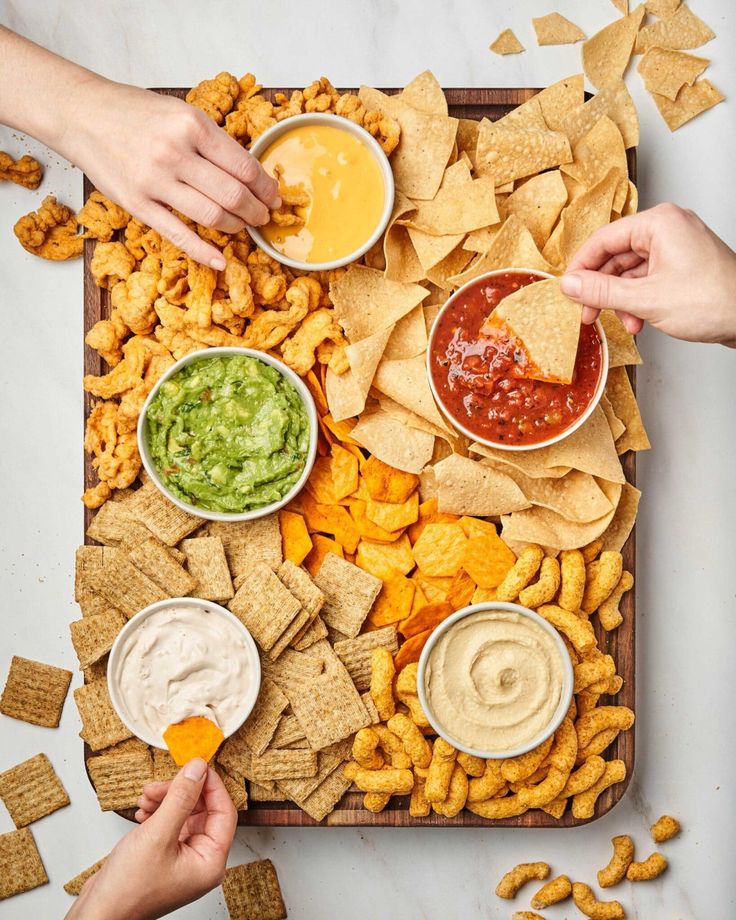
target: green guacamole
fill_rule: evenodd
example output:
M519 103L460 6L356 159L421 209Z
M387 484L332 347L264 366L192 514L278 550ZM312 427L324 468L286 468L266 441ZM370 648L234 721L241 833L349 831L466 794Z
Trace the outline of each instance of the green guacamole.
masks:
M243 354L202 359L192 362L163 383L147 411L150 455L162 481L172 493L184 502L209 510L238 513L257 509L278 501L292 488L304 470L310 442L309 420L305 405L294 386L275 367Z

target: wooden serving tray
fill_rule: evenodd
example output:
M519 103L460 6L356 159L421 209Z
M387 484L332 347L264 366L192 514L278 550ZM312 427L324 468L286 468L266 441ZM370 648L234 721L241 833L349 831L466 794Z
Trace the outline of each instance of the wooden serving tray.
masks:
M447 819L432 812L427 818L412 818L408 812L408 797L393 797L384 811L375 815L362 807L362 793L347 793L332 813L320 825L292 802L249 802L248 810L239 814L239 824L261 826L371 826L474 827L494 826L517 827L574 827L595 821L611 810L624 795L633 772L635 756L635 728L620 734L605 754L607 759L623 759L627 769L627 779L605 791L599 798L593 818L580 820L574 818L569 809L560 820L537 809L517 817L499 820L487 820L464 809L456 818ZM444 91L453 117L497 120L540 91L533 88L452 88ZM607 635L595 621L601 648L613 656L624 686L615 699L618 704L635 709L635 591L629 591L623 597L620 608L624 618L622 626ZM110 310L109 292L96 286L89 268L95 244L95 240L86 240L84 251L84 334L98 321L108 317ZM107 371L106 365L95 351L84 345L84 373L97 375ZM622 550L624 568L636 575L635 528ZM634 485L636 481L636 454L629 451L622 460L626 480ZM85 489L98 481L90 463L90 457L84 453L84 473ZM627 150L630 178L636 183L636 149ZM180 88L157 88L156 92L183 98L189 90ZM275 92L292 93L290 88L273 88L262 91L270 99ZM90 411L92 397L84 393L85 421ZM629 377L636 392L636 367L627 367ZM95 512L85 508L84 525L85 532ZM84 180L84 198L95 188L85 175ZM132 820L133 810L120 813ZM95 543L86 536L85 543ZM399 90L385 89L389 94ZM85 744L85 757L90 753Z

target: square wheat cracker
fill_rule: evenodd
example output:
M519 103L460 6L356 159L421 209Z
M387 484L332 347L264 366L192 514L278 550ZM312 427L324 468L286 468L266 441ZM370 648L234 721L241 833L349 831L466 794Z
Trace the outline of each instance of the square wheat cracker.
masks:
M126 533L128 525L132 520L126 507L126 503L108 501L97 511L87 530L86 535L102 544L109 546L118 546Z
M258 562L252 569L228 605L230 609L243 623L263 650L268 651L274 646L281 635L302 609L300 603L284 586L273 571L264 562Z
M324 781L332 772L351 757L352 739L348 738L331 745L319 752L318 757L318 768L316 774L311 777L292 779L280 779L277 783L278 787L293 801L300 806Z
M117 635L125 624L126 619L121 612L109 608L106 612L85 617L69 624L72 642L79 661L80 669L84 669L98 661L109 652Z
M158 782L173 780L179 771L179 768L168 750L156 748L151 748L153 760L153 781Z
M280 719L277 727L268 745L273 748L283 748L295 742L306 740L306 737L302 728L295 715L290 711L283 714Z
M128 618L153 603L166 599L170 596L135 566L118 550L106 554L104 566L97 575L96 586L99 593L107 599L110 605L120 610Z
M160 540L170 546L174 546L202 524L201 519L187 513L171 503L158 489L152 481L137 490L135 497L126 504L126 508L132 517L140 521Z
M315 583L325 596L325 602L320 614L327 626L335 629L350 637L356 637L382 587L381 580L334 554L328 553L314 579Z
M133 752L120 754L104 754L87 759L87 766L102 811L116 810L135 807L145 785L153 780L153 761L149 752Z
M75 689L74 696L82 723L81 737L93 751L98 751L132 737L132 733L122 722L115 711L110 700L106 682L96 681Z
M266 859L226 869L222 884L222 888L230 920L285 920L287 914L280 888L277 875L271 860Z
M228 601L235 595L222 540L218 537L207 536L182 540L180 545L187 558L187 563L190 575L198 582L192 592L195 597L215 601Z
M254 754L261 755L269 745L280 722L282 714L289 704L287 697L275 683L267 677L263 677L256 703L250 715L242 727L243 735Z
M73 673L65 669L17 656L13 656L5 686L0 701L0 712L7 716L45 727L58 727L64 703Z
M32 833L28 827L0 835L0 900L28 891L45 884L49 881Z
M284 779L295 779L316 776L318 771L317 754L310 750L270 749L261 756L253 756L252 763L252 771L253 779L257 782Z
M181 563L176 560L171 554L171 549L160 542L157 538L150 536L133 548L128 555L129 559L135 566L169 595L175 597L190 595L197 585L197 581L192 572L187 572Z
M302 651L314 644L321 639L327 637L328 633L327 628L319 614L315 619L304 628L294 639L291 644L295 650Z
M39 753L33 757L7 770L0 774L0 795L16 827L21 828L69 804L69 798L53 767L45 754Z
M371 658L373 649L379 647L385 647L394 655L398 650L398 638L396 628L391 625L378 629L352 639L347 639L336 643L333 647L335 652L345 666L358 691L364 691L369 688L371 677Z
M210 522L208 529L208 536L219 536L223 543L231 573L234 579L247 573L256 562L263 562L276 571L283 559L281 534L277 515L269 515L252 521L236 522Z
M243 778L232 775L219 764L215 764L215 769L222 781L237 811L244 811L248 810L248 795Z
M87 880L98 872L107 859L107 855L98 860L93 864L79 873L79 874L63 885L64 889L67 894L74 896L78 896Z

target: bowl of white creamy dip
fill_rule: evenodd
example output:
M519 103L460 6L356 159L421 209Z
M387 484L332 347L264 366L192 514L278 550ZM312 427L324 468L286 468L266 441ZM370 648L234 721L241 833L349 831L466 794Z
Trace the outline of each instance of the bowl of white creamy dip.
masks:
M133 734L151 746L167 749L162 734L171 725L193 716L203 716L217 724L226 738L234 733L250 715L260 690L261 676L260 660L255 642L247 629L230 611L210 601L189 597L169 599L152 604L132 617L117 636L110 652L107 673L109 694L113 707L122 721Z
M460 751L486 759L504 759L518 756L536 748L557 730L570 706L573 690L573 672L571 660L563 641L556 629L537 613L517 604L502 602L487 602L463 608L442 622L428 638L418 663L417 686L419 700L430 723L438 734Z

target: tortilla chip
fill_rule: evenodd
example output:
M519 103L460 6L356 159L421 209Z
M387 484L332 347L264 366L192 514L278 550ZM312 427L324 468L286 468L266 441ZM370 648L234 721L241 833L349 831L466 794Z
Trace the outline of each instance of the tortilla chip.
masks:
M493 527L493 532L468 534L469 539L465 546L461 560L462 567L468 574L475 584L482 588L495 588L501 583L516 561L516 556L501 539Z
M358 460L355 455L338 444L334 444L331 451L330 468L335 496L338 501L353 493L358 487L359 467Z
M332 534L335 538L344 548L349 553L355 552L360 538L360 532L353 519L343 506L317 504L306 492L299 496L299 505L294 505L295 509L300 506L310 531Z
M724 101L725 97L708 79L697 80L692 86L683 86L674 102L662 95L654 93L652 95L660 113L670 129L674 131L701 113Z
M333 554L327 554L314 579L317 587L324 593L325 601L320 615L327 626L337 630L350 638L357 635L381 588L381 581L374 576L347 561Z
M388 280L403 283L414 283L423 279L424 273L422 266L406 228L403 223L397 223L400 217L416 210L416 205L397 192L394 210L390 221L383 238L383 252L384 260L383 275Z
M625 431L616 441L616 447L619 455L629 450L639 451L649 449L651 445L646 433L634 393L625 368L617 367L609 370L605 391L615 414L625 425Z
M491 469L477 461L453 454L434 466L438 489L438 506L440 511L456 514L471 514L481 516L496 515L528 507L529 503L519 488L509 476L502 472Z
M591 99L569 112L562 118L560 130L565 133L574 147L579 141L593 126L601 115L607 115L618 127L623 137L626 149L638 145L640 130L636 108L623 80L618 80L599 90Z
M98 751L131 737L133 733L122 723L113 707L109 697L106 680L86 684L74 690L74 698L82 723L81 737L93 751Z
M372 630L395 623L409 616L412 606L415 589L415 584L409 579L397 573L386 579L366 621L366 628Z
M505 219L512 214L516 215L528 229L538 249L543 248L562 209L567 202L567 192L559 170L550 170L537 176L533 176L510 195L502 206L502 214Z
M583 43L582 50L582 60L585 73L590 82L597 88L607 85L616 79L622 78L630 59L638 31L645 14L644 4L640 4L629 14L611 23Z
M25 828L0 835L0 864L2 868L0 875L0 900L28 891L45 884L49 881L32 833L30 829Z
M364 409L369 390L379 363L396 325L391 325L355 343L347 345L346 354L351 367L340 376L328 368L326 380L327 399L332 417L337 422L360 414Z
M601 396L600 404L606 416L614 442L625 432L625 426L615 413L611 404L604 392Z
M441 429L447 427L434 402L427 378L426 363L423 354L412 358L396 360L382 359L378 366L373 383L374 387L400 404Z
M33 724L46 727L58 727L64 703L73 673L67 670L18 656L13 656L3 692L0 698L0 713Z
M677 7L672 15L642 27L637 36L635 48L635 53L643 53L653 46L675 49L690 49L700 47L715 37L715 33L695 14L687 4L683 3Z
M70 624L71 639L79 661L80 669L86 668L97 661L109 652L117 635L125 624L126 618L117 610L108 610L107 612L83 618Z
M158 489L152 481L138 489L134 496L125 506L131 516L142 523L160 540L170 546L175 546L182 539L202 524L201 519L180 509L169 501Z
M290 561L296 565L301 565L310 552L313 546L306 524L302 515L291 511L281 510L278 516L281 530L283 546L283 555L285 559Z
M334 644L334 651L345 666L359 692L368 690L371 680L371 658L373 649L379 647L385 647L394 655L398 649L398 641L395 627L390 625L383 628L374 630L352 639L343 640Z
M686 85L691 86L711 62L707 59L671 49L653 46L649 48L641 59L637 68L648 91L664 96L670 100L675 101L681 88Z
M612 203L612 210L621 212L628 193L628 164L623 139L617 125L608 116L602 116L591 129L575 146L573 163L561 167L562 172L571 176L577 180L588 190L604 179L610 168L616 168L621 176Z
M407 428L400 422L381 410L363 413L359 422L352 431L354 438L371 453L392 467L406 472L419 473L432 459L435 437L427 432L412 428Z
M447 427L440 427L417 414L390 397L375 390L379 407L392 418L400 422L408 429L417 429L432 435L437 438L442 438L449 451L449 442L454 436ZM436 441L433 447L433 460L436 459L436 452L439 448Z
M620 552L632 531L635 523L641 492L629 483L625 483L613 518L601 537L604 550Z
M179 544L186 557L189 571L196 581L196 588L190 592L194 597L215 601L228 601L235 595L223 543L219 536L209 536L186 539Z
M422 574L426 576L453 576L461 566L462 557L467 540L462 528L458 523L429 523L424 528L421 534L413 546L413 555Z
M411 358L425 353L427 345L427 333L424 310L421 304L396 323L386 344L383 356L388 359L398 359Z
M510 28L502 31L493 42L489 45L489 49L495 53L501 55L516 54L525 51L524 47Z
M107 855L97 861L70 880L63 886L66 893L73 896L78 896L87 880L98 872L107 859Z
M618 11L624 16L628 15L629 9L629 0L611 0L611 1Z
M448 112L447 102L442 88L437 79L431 71L426 70L411 80L398 95L401 100L419 111L446 116Z
M583 74L577 74L565 78L544 89L533 97L537 102L548 128L553 131L562 131L562 120L566 114L584 103L584 81Z
M536 174L546 169L555 167L572 159L570 145L566 136L561 132L535 127L527 127L501 121L493 123L484 118L480 124L476 153L477 171L481 176L492 176L497 187L512 180Z
M409 284L387 280L381 272L352 263L345 272L330 284L330 295L339 321L351 343L356 343L391 326L419 304L428 294L426 288L416 284Z
M223 731L211 719L201 716L192 716L178 723L169 725L162 735L171 755L177 766L182 767L192 759L196 757L209 761L214 755L224 739Z
M413 568L415 564L408 535L404 534L394 542L386 544L380 544L364 539L359 543L355 562L361 568L383 581L396 574L408 574Z
M660 18L665 19L671 16L677 9L680 6L681 0L645 0L645 7L648 12Z
M151 754L147 751L118 754L103 754L88 759L87 766L102 811L118 810L137 807L137 802L145 785L153 780L153 766Z
M532 18L532 22L537 36L537 42L539 46L548 45L575 43L585 39L585 35L582 30L559 13L553 12L542 17Z
M509 475L517 484L529 502L550 509L570 521L583 523L598 519L611 511L611 504L592 475L573 469L563 477L551 479L529 477L508 466Z
M416 212L409 220L407 224L413 228L435 236L443 236L451 234L463 234L498 222L499 218L494 195L494 180L491 174L471 180L462 186L462 196L455 185L443 186L432 201L421 202Z
M0 774L0 796L16 828L21 828L69 804L70 800L52 765L45 754L39 753L33 757L5 771Z
M609 352L609 368L625 365L636 365L642 363L642 359L637 347L633 336L627 332L621 321L612 310L603 310L599 317L605 333Z
M264 563L256 563L228 605L230 609L246 627L260 647L267 652L273 648L281 636L301 610L301 604L281 582L274 572Z

